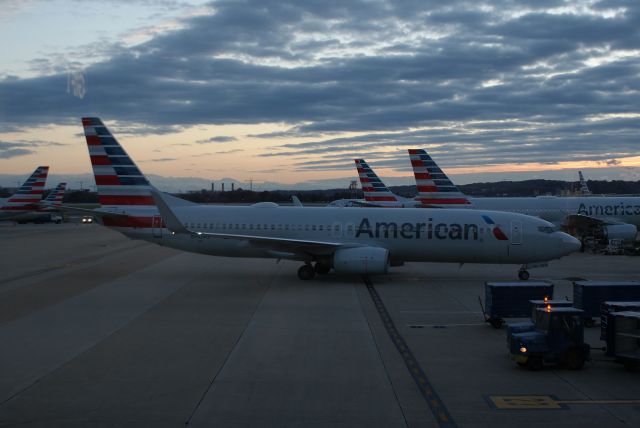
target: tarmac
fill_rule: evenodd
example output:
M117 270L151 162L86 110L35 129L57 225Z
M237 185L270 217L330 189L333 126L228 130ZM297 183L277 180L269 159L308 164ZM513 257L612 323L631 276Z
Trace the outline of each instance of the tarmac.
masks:
M411 263L369 280L330 274L306 282L296 278L297 262L224 258L186 253L127 238L100 225L69 224L0 225L0 427L182 427L515 427L640 427L640 373L629 373L596 350L584 370L576 371L549 366L536 373L519 367L508 357L504 329L496 330L484 322L477 296L484 296L484 281L516 281L518 266ZM532 280L549 280L555 284L555 298L572 297L571 279L640 280L640 257L575 254L530 271ZM586 340L594 347L602 347L598 326L585 330Z

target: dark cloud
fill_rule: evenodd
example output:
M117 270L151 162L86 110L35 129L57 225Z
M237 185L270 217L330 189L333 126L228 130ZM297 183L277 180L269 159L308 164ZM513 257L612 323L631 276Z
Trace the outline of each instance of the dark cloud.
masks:
M158 158L143 160L137 161L142 163L149 162L168 162L178 160L178 158L166 157L168 158Z
M65 146L65 144L50 141L38 140L17 140L12 142L0 141L0 158L5 159L28 155L36 153L35 148L47 146Z
M213 137L206 139L196 141L196 143L201 144L213 143L217 143L232 142L237 140L237 138L232 136L215 136L217 137Z
M215 154L229 154L233 153L242 152L245 150L241 149L229 149L231 150L221 151L215 152Z
M638 118L593 120L598 115L640 112L640 60L636 52L640 47L640 3L620 0L570 2L549 0L524 3L516 0L479 1L327 1L231 0L212 2L213 14L184 19L183 29L165 33L135 47L108 46L109 59L88 67L84 72L91 84L83 100L66 93L67 75L55 74L29 79L6 78L0 81L0 118L5 128L49 124L78 124L78 117L94 113L133 133L162 134L201 124L285 123L289 130L256 136L263 138L304 137L305 143L279 145L268 156L293 156L324 155L318 164L297 163L299 167L334 169L343 167L352 156L370 156L390 166L405 164L404 148L433 145L442 162L456 167L491 163L554 162L561 160L609 160L637 154ZM56 72L51 61L36 58L31 64L45 72ZM217 136L197 143L233 142L233 137ZM325 136L341 132L359 132L358 137L332 138ZM390 147L398 147L398 155L388 155ZM167 8L180 6L167 1Z

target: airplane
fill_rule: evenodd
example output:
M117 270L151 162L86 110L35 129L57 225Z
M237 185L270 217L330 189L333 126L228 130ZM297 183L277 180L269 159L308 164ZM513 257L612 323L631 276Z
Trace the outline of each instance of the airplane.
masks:
M421 149L408 149L418 188L418 198L426 205L435 207L446 208L454 206L519 213L539 217L580 237L595 233L606 239L620 239L624 241L632 241L636 239L640 222L640 197L622 196L595 196L591 195L567 197L546 196L528 197L468 197L458 190L426 151Z
M586 181L583 176L582 171L578 171L579 176L580 188L580 193L585 196L589 195L593 195L589 188Z
M37 211L42 198L43 191L48 173L49 166L39 166L22 185L15 194L10 197L0 201L0 220L9 220L22 223L23 222L32 221L38 216Z
M59 224L63 219L60 210L66 189L66 183L60 182L49 194L45 199L40 202L37 212L43 213L41 218L35 220L49 221L53 221Z
M50 208L51 207L57 207L61 205L63 200L66 189L66 182L62 182L57 185L55 189L51 191L47 197L43 200L41 204L46 207Z
M339 274L385 274L389 267L399 265L407 261L471 263L504 263L525 264L559 258L579 249L581 243L569 235L556 230L551 224L541 219L518 214L478 210L428 209L381 210L377 208L356 208L328 209L324 207L288 207L262 203L251 206L222 206L194 204L160 192L153 187L98 117L86 117L82 120L101 207L91 211L99 222L131 238L144 240L190 252L220 256L286 259L304 262L298 270L298 278L306 280L333 270Z
M417 207L421 205L420 201L413 199L407 198L397 195L390 191L364 159L354 159L354 160L365 199L341 199L330 202L327 207L377 207L394 208Z

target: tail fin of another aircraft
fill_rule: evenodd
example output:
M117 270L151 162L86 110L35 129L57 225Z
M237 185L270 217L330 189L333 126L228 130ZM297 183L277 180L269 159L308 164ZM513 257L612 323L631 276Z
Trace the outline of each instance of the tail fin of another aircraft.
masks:
M57 187L52 191L49 194L44 200L44 203L50 206L58 206L62 203L66 188L66 183L59 183Z
M39 166L24 183L15 194L7 199L6 204L2 206L2 210L24 210L36 205L42 200L42 196L49 168L48 166Z
M450 180L427 153L424 149L410 149L408 150L417 186L418 196L415 198L420 200L424 205L441 206L453 206L462 207L472 205L469 200Z
M96 183L100 204L104 207L124 210L134 207L156 207L150 192L152 187L146 178L99 118L93 117L84 117L82 121Z
M354 159L363 191L365 201L373 203L382 202L400 202L398 197L388 189L373 170L367 164L364 159Z
M583 176L582 171L578 171L579 175L580 189L580 193L583 195L591 195L592 193L588 187L587 183Z

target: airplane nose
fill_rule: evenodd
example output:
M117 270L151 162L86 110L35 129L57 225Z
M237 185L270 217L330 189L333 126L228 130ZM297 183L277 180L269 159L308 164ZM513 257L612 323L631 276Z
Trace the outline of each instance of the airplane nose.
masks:
M556 232L559 236L560 246L562 254L565 255L577 251L581 248L581 242L574 237L566 233L562 232Z

